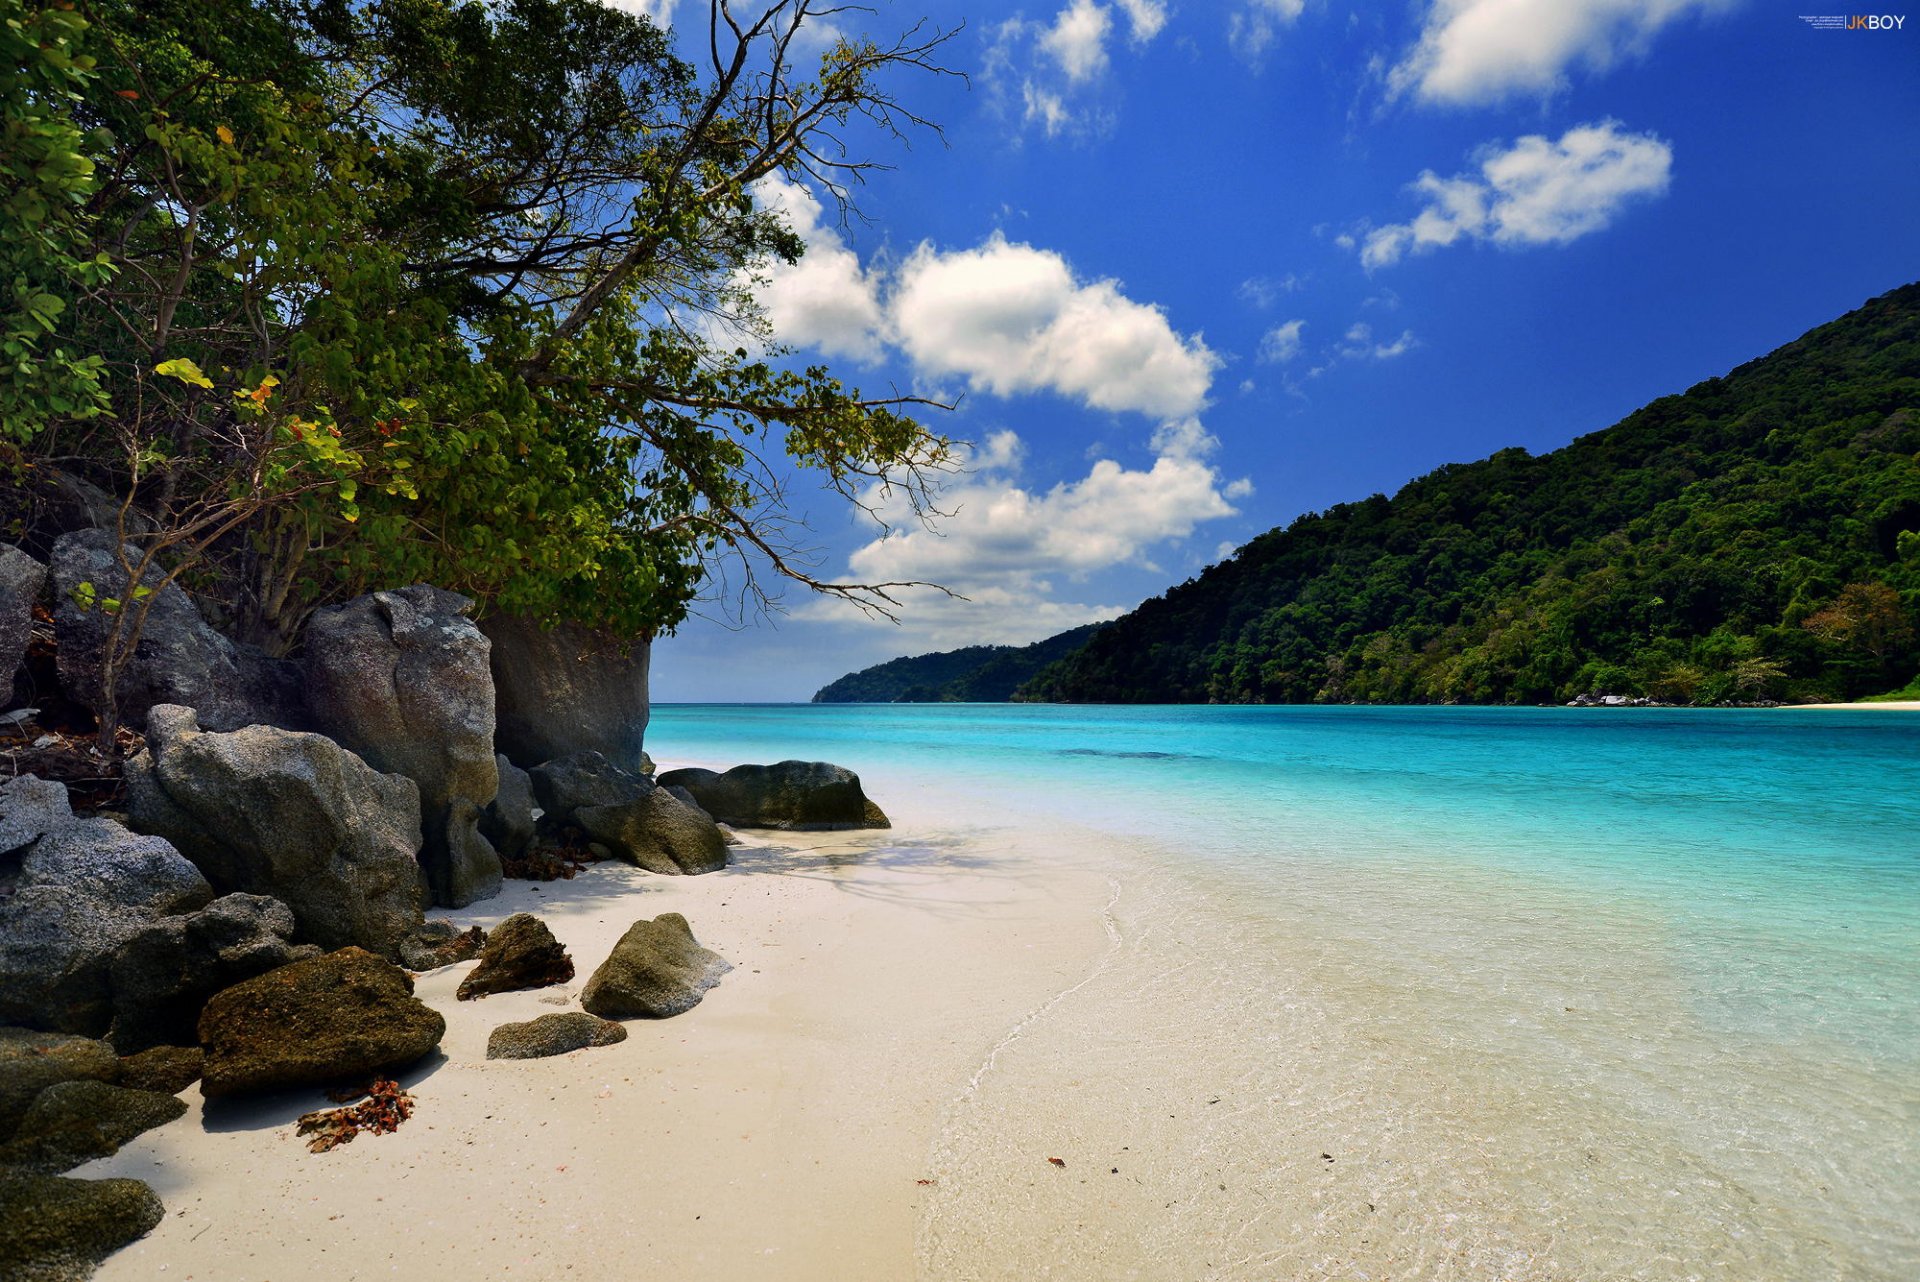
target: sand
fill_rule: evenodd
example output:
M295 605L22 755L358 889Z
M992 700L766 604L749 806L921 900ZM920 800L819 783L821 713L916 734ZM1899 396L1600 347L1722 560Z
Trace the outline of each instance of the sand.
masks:
M294 1118L326 1103L316 1091L206 1107L193 1087L187 1116L74 1173L83 1177L130 1176L150 1182L168 1207L163 1225L104 1264L101 1281L413 1278L879 1279L913 1276L916 1233L927 1210L930 1153L944 1119L1010 1033L1085 976L1110 944L1100 911L1111 893L1106 876L986 839L932 838L910 821L885 834L760 834L723 874L669 879L610 862L567 882L510 882L503 895L452 918L490 926L517 910L537 913L574 955L580 974L564 988L455 1001L468 962L420 976L416 991L449 1020L440 1056L401 1075L418 1107L401 1130L314 1155L294 1133ZM681 911L701 941L737 966L695 1010L669 1021L631 1021L625 1043L538 1061L486 1061L484 1046L493 1026L577 1007L579 986L634 919Z
M1872 711L1876 710L1905 711L1920 710L1920 701L1904 700L1889 701L1788 705L1784 706L1807 710Z

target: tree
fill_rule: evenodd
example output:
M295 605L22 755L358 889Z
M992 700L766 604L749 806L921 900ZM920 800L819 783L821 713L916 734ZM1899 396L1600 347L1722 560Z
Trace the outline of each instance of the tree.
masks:
M795 62L803 31L826 16L818 0L777 0L743 16L730 0L709 3L705 66L685 63L650 21L583 0L95 0L2 0L39 60L4 86L7 126L61 161L39 163L46 234L0 253L30 254L25 313L8 324L59 375L3 390L38 407L7 419L16 477L79 470L123 499L121 534L146 567L186 579L235 635L281 651L316 604L382 584L426 579L479 597L488 607L645 637L675 625L719 560L749 552L800 583L886 611L901 584L828 582L810 573L785 501L794 468L858 503L870 485L900 486L921 514L952 447L908 415L929 403L897 393L868 398L831 375L714 336L758 323L750 286L757 263L796 259L804 245L756 196L756 183L781 175L845 201L876 163L863 149L928 125L894 96L899 72L933 72L943 33L916 28L890 44L840 38L805 72Z
M1876 667L1883 667L1894 652L1904 647L1915 638L1913 623L1902 605L1899 593L1885 583L1856 583L1846 585L1832 603L1806 618L1802 626L1824 642L1870 656Z

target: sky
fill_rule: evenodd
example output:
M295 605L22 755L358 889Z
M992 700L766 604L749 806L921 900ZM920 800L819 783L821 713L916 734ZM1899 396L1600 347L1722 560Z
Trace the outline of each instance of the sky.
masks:
M936 530L902 519L887 533L831 495L796 492L819 573L837 578L936 581L966 599L910 592L893 623L790 588L775 615L732 618L724 596L654 646L655 701L803 701L832 678L890 658L977 643L1020 644L1131 609L1302 513L1395 490L1416 475L1517 445L1542 453L1766 352L1920 274L1920 15L1863 27L1807 22L1800 0L1411 0L1372 6L1305 0L1057 0L1023 7L882 1L832 19L839 32L889 37L921 21L957 32L940 52L961 77L900 76L896 94L944 130L870 148L880 163L844 219L827 194L784 182L762 188L810 246L799 265L769 270L759 298L778 337L802 364L823 361L851 386L956 400L928 425L969 445L966 471L949 479ZM672 24L684 48L705 37L706 5L617 0Z

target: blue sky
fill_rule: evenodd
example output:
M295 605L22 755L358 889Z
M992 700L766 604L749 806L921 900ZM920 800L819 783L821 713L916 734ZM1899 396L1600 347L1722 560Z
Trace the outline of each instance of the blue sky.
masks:
M935 427L976 445L970 472L952 479L937 535L904 523L888 538L827 496L799 498L824 575L940 581L971 599L911 594L896 625L788 590L783 615L732 626L696 617L654 648L656 700L802 700L835 676L895 656L980 642L1021 643L1130 608L1300 513L1395 488L1442 463L1475 459L1511 444L1542 452L1760 354L1920 273L1920 15L1893 30L1816 30L1794 6L1750 0L1417 0L1377 7L1297 0L1055 0L1020 8L933 2L840 15L841 28L890 36L921 18L962 30L944 53L970 80L901 79L898 93L946 133L872 151L892 166L858 192L859 218L845 221L804 188L768 188L812 248L798 268L772 271L760 298L776 333L805 361L824 359L849 383L961 397ZM684 1L665 15L703 37L706 7Z

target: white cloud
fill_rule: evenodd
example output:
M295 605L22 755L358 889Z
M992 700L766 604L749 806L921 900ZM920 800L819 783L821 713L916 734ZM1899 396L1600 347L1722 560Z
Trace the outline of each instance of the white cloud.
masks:
M1304 283L1297 275L1290 273L1283 277L1251 277L1241 282L1236 292L1244 302L1263 310L1271 307L1284 295L1296 292L1304 287Z
M1302 333L1305 324L1305 320L1295 319L1275 327L1264 335L1259 346L1258 359L1263 363L1283 364L1290 362L1300 355L1302 348Z
M1110 10L1092 0L1074 0L1057 14L1055 22L1038 37L1038 47L1058 65L1070 83L1082 83L1103 74L1109 65L1105 45L1112 26Z
M1567 68L1578 61L1601 71L1622 58L1641 53L1662 28L1683 17L1726 9L1738 0L1434 0L1417 44L1389 74L1389 89L1396 94L1410 91L1424 101L1458 104L1492 102L1517 93L1550 93L1565 86Z
M1212 440L1196 422L1155 437L1167 450L1146 469L1130 469L1111 459L1096 460L1083 478L1042 490L1021 484L1016 473L1024 451L1014 432L995 433L972 459L973 475L942 495L941 506L954 514L940 522L938 532L907 524L857 549L849 558L849 573L862 581L923 581L940 583L969 599L958 601L925 592L908 597L901 624L923 646L938 648L987 642L1011 644L1028 642L1086 622L1118 616L1126 606L1060 599L1088 575L1126 565L1151 568L1149 554L1156 545L1189 536L1200 523L1237 514L1231 502L1253 492L1248 480L1226 481L1197 455L1195 436ZM805 617L846 620L853 617L844 603L820 599L800 608Z
M1299 18L1304 8L1304 0L1249 0L1228 16L1228 36L1230 47L1244 60L1257 67L1275 38L1279 27L1290 24Z
M1411 329L1404 330L1399 337L1390 341L1376 341L1371 325L1365 322L1357 322L1345 333L1343 345L1338 349L1338 355L1345 360L1389 360L1404 354L1419 344Z
M881 355L880 333L883 325L878 276L863 269L858 258L836 231L824 224L822 203L806 188L774 175L756 184L755 194L759 205L780 211L789 227L806 243L806 253L794 265L772 260L760 270L765 282L753 290L778 341L794 346L814 348L827 355L872 360Z
M1540 135L1524 136L1507 149L1487 148L1480 153L1478 173L1442 178L1428 170L1412 185L1426 206L1411 222L1377 227L1366 233L1359 246L1363 264L1370 269L1462 240L1482 240L1505 246L1564 244L1604 228L1630 201L1664 194L1671 180L1671 146L1652 134L1628 134L1616 120L1570 128L1557 142Z
M1166 25L1168 18L1166 6L1163 0L1117 0L1119 6L1128 16L1131 41L1138 46L1151 42Z
M1010 242L997 232L977 249L941 253L923 242L900 267L889 303L893 338L920 369L934 376L964 376L971 388L1004 396L1039 390L1055 391L1098 409L1137 412L1166 420L1194 415L1205 406L1213 372L1221 363L1201 337L1176 334L1161 309L1127 299L1114 279L1081 282L1058 253Z
M600 0L609 7L650 18L659 27L665 28L671 26L672 16L677 0Z

